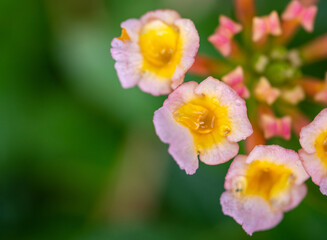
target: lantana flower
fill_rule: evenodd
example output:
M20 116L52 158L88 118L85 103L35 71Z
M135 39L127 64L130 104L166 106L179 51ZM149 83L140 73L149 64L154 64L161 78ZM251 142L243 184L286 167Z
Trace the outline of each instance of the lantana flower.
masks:
M196 28L191 20L181 18L179 14L172 10L158 10L156 11L148 12L139 19L130 19L121 23L122 32L121 36L112 40L111 47L111 52L112 56L116 61L115 67L121 83L124 88L129 88L137 85L145 92L155 95L160 95L167 94L183 82L185 73L192 65L199 46L199 37Z
M256 17L255 0L235 0L235 20L223 16L219 16L219 25L208 39L224 60L198 54L194 59L199 43L198 35L191 20L183 19L175 12L170 10L160 10L147 13L139 20L132 19L122 23L122 36L112 41L112 55L117 62L115 66L124 89L137 85L144 91L156 95L167 94L171 92L161 108L156 111L153 119L156 132L160 139L169 145L168 151L180 167L188 174L194 174L199 166L199 160L210 165L223 163L235 157L239 149L238 142L245 139L245 150L249 155L240 155L235 158L231 165L225 180L225 191L221 197L221 205L224 213L234 218L248 234L276 226L283 219L283 213L294 208L302 201L307 191L304 182L310 175L323 194L327 195L327 109L323 110L311 124L298 105L303 100L310 99L323 104L327 104L327 75L325 81L303 74L303 66L327 59L327 34L299 46L292 44L291 49L288 44L301 26L308 32L312 32L317 11L314 0L291 0L280 17L275 10L265 17ZM278 137L286 140L299 135L302 148L299 153L274 145L266 146L267 139ZM190 82L183 83L184 75L187 71L192 74L202 76L213 76L224 81L209 77L200 83ZM246 104L244 98L247 102L251 124L248 118Z
M207 164L212 165L223 163L231 159L238 153L239 147L237 142L245 139L252 134L252 128L247 116L247 111L245 101L230 87L224 83L211 77L209 77L199 84L193 81L184 83L172 92L165 101L162 107L155 112L154 117L154 123L157 134L162 141L169 144L169 152L181 168L185 170L187 174L194 174L198 167L198 154L201 161Z
M225 187L226 191L222 194L220 200L224 214L233 217L235 221L242 225L243 229L250 235L257 231L270 229L277 225L283 218L283 213L296 207L306 195L307 189L304 183L308 176L303 168L298 155L295 151L286 149L276 145L267 146L257 145L248 156L242 155L237 156L232 163L225 178Z
M320 191L325 195L327 195L327 109L322 110L310 124L303 128L300 134L300 141L302 148L299 152L302 163L307 172L311 177L314 183L320 186Z

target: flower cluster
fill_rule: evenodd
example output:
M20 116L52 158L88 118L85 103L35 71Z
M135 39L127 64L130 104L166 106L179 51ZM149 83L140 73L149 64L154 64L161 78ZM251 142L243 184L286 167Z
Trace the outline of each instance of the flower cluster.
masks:
M322 110L312 122L298 107L299 102L308 99L325 104L327 103L327 75L325 81L304 75L301 68L306 65L327 58L327 35L322 36L300 47L288 49L287 45L300 27L309 32L313 31L317 7L313 0L291 0L280 17L275 10L266 16L256 17L254 0L234 0L236 21L224 16L219 16L219 26L208 39L225 59L224 61L197 54L200 39L192 20L182 18L173 10L159 10L147 13L139 19L131 19L121 23L122 35L112 41L111 53L116 62L115 67L122 86L128 88L137 85L142 90L153 95L169 94L162 107L155 112L153 121L157 135L165 143L169 144L168 151L180 167L188 174L194 174L199 166L199 160L209 165L215 165L224 163L234 158L225 179L225 190L220 199L223 213L234 218L248 234L276 226L282 219L283 213L296 207L306 195L307 189L304 183L309 177L319 186L322 193L327 196L327 109ZM298 152L275 145L267 145L267 140L276 137L288 140L293 136L298 136L302 148ZM208 77L200 83L192 81L183 83L185 72ZM249 155L238 155L240 140L245 140L245 150ZM238 34L242 34L241 40L234 38Z

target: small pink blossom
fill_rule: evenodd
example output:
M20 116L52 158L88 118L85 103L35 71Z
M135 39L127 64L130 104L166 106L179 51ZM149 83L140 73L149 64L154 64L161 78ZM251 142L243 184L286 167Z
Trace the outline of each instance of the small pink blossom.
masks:
M254 90L256 96L260 101L265 102L270 105L274 103L276 99L280 96L281 93L279 89L275 88L272 87L269 82L265 77L261 77L259 80L259 81Z
M239 66L231 72L226 75L222 77L222 81L223 81L233 88L240 96L246 99L250 97L250 93L248 89L244 83L244 75L243 70L241 66Z
M282 118L277 118L274 116L267 114L263 114L261 117L261 122L264 133L264 137L267 139L277 136L283 137L284 139L289 140L291 136L291 118L290 116L286 116Z
M282 32L278 15L276 11L273 11L270 15L263 17L255 17L253 20L253 32L252 39L255 43L259 41L264 37L269 34L276 36L281 35Z
M232 40L235 34L239 33L242 30L242 26L228 18L228 17L221 15L219 19L219 26L216 30L215 33L208 38L209 42L210 42L215 46L218 51L220 51L223 56L229 56L231 52L232 46Z
M315 18L317 13L317 6L312 5L307 7L303 5L298 1L294 0L289 3L289 4L283 14L282 17L283 20L291 21L294 20L299 21L299 22L303 27L306 31L311 32L313 31Z
M289 89L286 89L282 90L281 97L282 99L291 104L295 105L299 103L301 101L305 99L305 94L303 88L300 86L298 85L293 88Z

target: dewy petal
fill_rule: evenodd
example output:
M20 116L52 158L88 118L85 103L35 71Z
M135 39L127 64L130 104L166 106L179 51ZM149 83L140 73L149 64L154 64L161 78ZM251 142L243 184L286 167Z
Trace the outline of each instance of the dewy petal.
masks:
M154 123L157 134L163 142L170 144L169 148L169 152L175 160L181 169L185 170L187 174L194 174L198 166L198 160L196 150L193 142L191 133L185 128L179 124L175 121L167 108L161 108L154 113Z
M283 210L285 211L289 211L293 209L299 205L302 201L306 195L307 193L307 188L305 184L300 185L296 186L291 189L291 201L289 205Z
M116 38L112 40L111 45L112 46L111 51L112 57L116 60L115 67L117 72L118 78L119 78L123 88L130 88L136 85L140 78L138 69L142 64L142 57L139 53L139 48L137 44L138 38L137 34L134 32L138 32L141 26L140 22L134 18L129 20L125 21L121 24L122 29L125 29L127 35L129 36L130 40L125 41L125 42Z
M299 150L300 157L304 167L307 172L311 177L313 182L319 186L320 186L320 191L325 195L327 195L327 155L326 151L327 131L327 108L320 112L310 124L302 128L300 135L300 143L303 149Z
M322 180L320 184L320 189L321 193L324 193L322 194L327 195L327 177L323 179Z
M225 191L221 196L220 201L222 208L223 214L233 217L238 224L242 225L243 229L250 235L257 231L267 230L275 227L282 219L284 215L280 212L274 212L266 202L262 198L258 197L241 198L237 197L230 192Z
M211 77L210 77L198 84L194 82L183 83L169 95L161 108L155 112L154 119L154 123L157 134L163 142L170 144L169 152L183 170L192 175L198 167L197 154L202 162L210 165L223 163L234 157L237 153L239 148L237 142L249 136L252 132L252 127L247 117L245 104L244 100L239 97L235 91L225 84Z
M299 151L299 155L303 165L308 174L311 176L312 180L316 185L321 186L322 181L327 178L327 169L322 160L318 157L316 153L308 153L304 150L302 149L300 150Z
M270 146L256 146L248 157L243 155L237 156L232 163L225 178L225 185L226 192L223 193L220 200L224 214L228 215L234 218L237 223L241 224L244 230L251 235L256 231L266 230L274 227L282 220L283 212L291 210L299 204L306 194L306 187L303 183L308 177L302 166L297 153L291 150L285 149L276 145Z
M327 109L325 109L320 112L310 124L302 128L301 132L300 133L300 143L303 149L308 153L315 153L316 151L314 144L319 134L326 130L327 116Z
M219 164L224 163L229 160L236 156L239 150L239 146L237 143L231 142L230 142L226 139L222 142L218 143L210 149L206 149L201 152L199 157L201 161L209 165L215 165Z
M182 19L177 12L170 10L159 10L150 12L141 17L140 20L135 19L127 20L121 24L122 30L122 36L118 38L113 39L112 44L111 53L116 62L115 67L123 88L129 88L139 84L140 89L153 95L160 95L167 94L183 82L185 74L192 65L199 46L199 36L192 21L187 19ZM154 36L156 29L164 32L167 37L161 37L162 41L155 47L152 43L151 48L143 47L148 45L145 41L149 41L149 38L141 38L145 33L149 33L150 37ZM176 38L178 42L171 40L168 38ZM160 51L159 55L154 51ZM141 33L143 30L148 32ZM144 30L150 27L150 29Z

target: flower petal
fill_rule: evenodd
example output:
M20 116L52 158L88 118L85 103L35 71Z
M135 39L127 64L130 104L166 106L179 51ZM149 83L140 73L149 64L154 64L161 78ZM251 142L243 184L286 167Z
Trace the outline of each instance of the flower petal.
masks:
M135 19L131 19L126 21L121 24L122 29L125 29L127 33L131 40L126 42L124 42L116 38L113 39L111 43L112 48L111 49L111 54L115 61L116 59L115 67L116 71L121 83L123 88L129 88L135 86L138 82L140 78L139 69L142 65L143 59L139 51L139 46L135 43L138 41L138 37L136 34L139 30L141 26L140 21Z
M154 117L153 121L155 126L156 133L163 142L170 144L169 148L169 152L175 160L181 169L185 170L187 174L194 174L198 166L198 160L196 150L193 141L192 136L188 129L177 123L173 118L171 113L167 107L162 107L154 113Z
M240 224L246 232L250 235L257 231L266 230L272 228L278 224L282 220L283 214L280 212L276 212L272 211L270 207L262 198L258 197L250 197L240 198L236 197L230 192L224 192L221 197L220 201L222 208L223 213L234 218L236 222Z
M321 193L324 193L322 194L327 195L327 177L326 177L324 178L323 178L320 184L320 189Z
M215 165L227 162L231 159L236 156L239 150L239 146L237 143L229 142L228 140L224 139L223 141L218 143L214 146L212 148L201 151L199 157L201 161L209 165Z
M293 209L299 205L302 200L303 200L307 193L307 188L305 184L300 184L302 185L294 186L291 190L291 202L286 207L284 210L285 211L289 211Z
M313 182L318 185L320 185L323 179L327 177L327 169L323 163L319 158L316 153L312 153L312 154L306 152L305 150L301 149L299 152L300 160L301 160L304 167L307 172L311 177Z
M316 151L314 144L316 139L320 133L326 130L322 127L325 126L327 122L327 108L320 112L310 124L302 128L301 132L300 133L300 143L304 150L308 153L315 153Z

